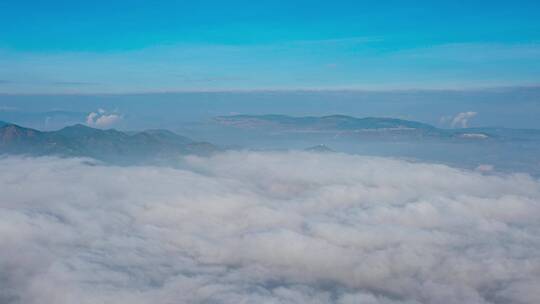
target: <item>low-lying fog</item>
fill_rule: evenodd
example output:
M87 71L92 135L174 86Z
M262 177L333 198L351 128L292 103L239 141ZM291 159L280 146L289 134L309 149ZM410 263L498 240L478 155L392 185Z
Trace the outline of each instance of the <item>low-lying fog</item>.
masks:
M120 167L100 164L87 159L1 157L0 165L0 303L374 303L540 303L540 181L530 175L472 171L445 166L386 158L330 153L289 152L227 152L208 157L186 156L176 168L143 166Z

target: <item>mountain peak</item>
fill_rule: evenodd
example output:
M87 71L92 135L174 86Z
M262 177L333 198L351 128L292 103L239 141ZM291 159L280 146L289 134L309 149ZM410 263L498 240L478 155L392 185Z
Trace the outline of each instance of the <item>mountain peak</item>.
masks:
M24 140L28 138L32 138L36 136L42 132L35 130L26 128L13 124L6 124L1 126L0 133L0 142L4 143L13 142Z
M328 153L335 152L335 151L324 144L320 144L315 146L314 146L304 149L305 151L321 153Z
M351 116L340 114L334 114L332 115L321 116L320 119L341 119L345 120L354 119L359 119Z
M99 130L94 128L93 128L89 126L82 124L79 124L81 123L73 125L64 127L62 130Z
M214 146L209 144L196 142L188 138L166 130L153 130L133 134L133 135L113 129L103 130L94 128L81 124L72 125L56 131L45 132L10 124L0 127L0 154L4 153L36 155L53 155L89 157L101 160L124 164L151 161L175 160L179 155L192 154L206 155L218 149Z
M70 137L91 136L103 134L126 135L121 132L114 129L103 130L95 128L82 124L76 124L74 125L65 127L55 132L58 134L66 137Z

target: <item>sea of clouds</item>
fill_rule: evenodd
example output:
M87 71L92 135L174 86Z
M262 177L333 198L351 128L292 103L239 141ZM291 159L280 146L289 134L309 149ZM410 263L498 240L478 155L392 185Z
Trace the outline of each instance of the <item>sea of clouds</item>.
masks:
M441 165L416 163L395 159L300 152L231 152L208 157L186 157L179 168L106 166L82 159L0 157L0 303L131 303L366 303L540 303L540 181L523 174L503 175L460 170Z

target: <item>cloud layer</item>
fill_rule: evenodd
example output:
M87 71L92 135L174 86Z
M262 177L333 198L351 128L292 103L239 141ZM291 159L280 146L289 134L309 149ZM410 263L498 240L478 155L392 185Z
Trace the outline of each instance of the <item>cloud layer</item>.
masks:
M437 165L337 154L321 154L301 152L275 153L233 152L206 158L190 157L183 160L182 169L151 167L117 167L96 165L86 160L45 158L0 158L0 303L422 303L540 303L540 182L525 175L489 175Z

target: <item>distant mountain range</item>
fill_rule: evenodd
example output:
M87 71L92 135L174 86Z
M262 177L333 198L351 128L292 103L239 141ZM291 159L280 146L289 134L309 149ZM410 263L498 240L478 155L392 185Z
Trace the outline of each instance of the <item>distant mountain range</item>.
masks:
M22 111L15 109L0 109L0 121L12 122L24 126L30 126L34 128L51 130L60 128L67 125L73 125L79 123L84 122L89 112L80 112L57 110L41 112L32 112Z
M63 128L57 131L44 132L0 121L0 153L32 155L49 155L87 157L117 163L129 163L171 159L181 155L192 154L207 155L220 149L209 143L195 141L191 139L166 130L150 130L132 133L123 132L112 129L108 130L97 129L79 124Z
M236 126L249 127L271 126L284 128L310 130L347 130L370 129L391 129L395 128L406 129L435 129L430 125L418 122L398 119L394 118L377 118L371 117L363 118L359 118L343 115L335 115L316 117L311 116L301 117L295 117L283 115L234 115L230 116L219 116L215 119L224 124L228 124Z
M321 153L330 153L335 152L334 150L323 144L319 144L311 147L305 148L304 151L314 152Z
M342 115L336 115L317 117L294 117L282 115L236 115L215 117L212 128L207 133L216 134L210 141L219 142L222 146L233 147L237 145L239 140L253 136L258 139L267 140L270 144L266 147L293 148L306 144L308 151L321 152L333 151L329 147L320 143L364 143L370 140L399 141L422 143L432 140L467 142L483 142L528 141L532 143L540 143L540 130L530 130L499 128L442 129L424 123L392 118L358 118ZM138 132L124 132L113 129L104 130L92 128L81 124L65 127L59 130L46 132L0 121L0 154L16 154L37 156L50 155L77 157L88 157L117 164L149 163L166 162L187 154L208 155L223 149L213 144L197 141L166 130L149 130ZM285 146L271 145L283 138L287 139ZM243 144L249 148L261 148L261 145L255 147L248 141ZM217 137L221 137L221 141L215 141Z
M399 139L431 139L454 140L526 140L531 139L540 140L540 130L531 130L500 128L479 128L445 129L435 127L431 125L419 122L393 118L385 118L373 117L359 118L343 115L335 115L316 117L311 116L303 117L295 117L283 115L234 115L230 116L218 116L213 121L225 127L230 127L247 130L262 130L270 132L289 134L293 133L339 136L346 136L362 138L388 139L392 140Z

